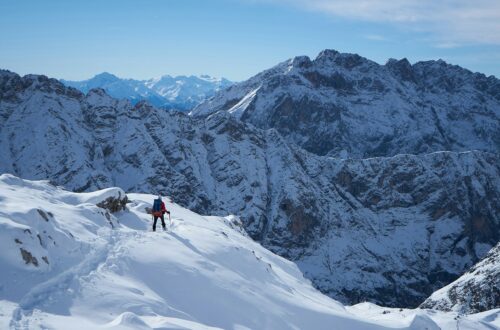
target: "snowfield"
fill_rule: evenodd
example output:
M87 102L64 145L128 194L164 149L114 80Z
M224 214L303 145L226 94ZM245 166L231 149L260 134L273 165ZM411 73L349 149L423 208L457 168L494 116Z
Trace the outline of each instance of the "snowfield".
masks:
M247 233L269 250L296 263L315 287L332 298L348 305L368 301L385 306L415 308L434 292L455 280L481 259L500 239L500 153L483 151L447 152L439 151L421 155L403 154L365 159L340 159L312 154L289 142L275 129L263 130L235 118L240 106L233 104L235 113L220 111L205 118L191 117L181 113L161 110L142 102L133 107L128 101L114 99L99 89L83 94L45 76L29 75L23 77L0 69L0 172L32 180L49 180L72 191L89 192L110 187L120 187L126 192L171 194L179 205L201 214L220 216L234 214L240 217ZM466 134L459 140L473 141ZM264 91L255 87L257 96Z
M125 210L113 214L95 205L109 198L120 199L126 195L120 188L112 188L90 193L73 193L54 186L46 181L29 181L5 174L0 179L0 329L304 329L477 329L494 329L500 327L500 309L461 317L457 314L425 310L389 309L366 303L346 307L315 290L293 263L272 253L247 237L236 217L208 217L199 215L166 200L166 205L173 216L168 232L151 232L151 217L144 210L150 206L155 196L143 194L127 194L130 201Z

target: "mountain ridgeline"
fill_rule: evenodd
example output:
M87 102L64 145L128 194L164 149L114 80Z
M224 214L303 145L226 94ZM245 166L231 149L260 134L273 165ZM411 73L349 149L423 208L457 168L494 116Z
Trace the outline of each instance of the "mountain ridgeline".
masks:
M95 88L102 88L111 96L118 98L124 98L129 100L134 104L142 101L146 101L157 107L171 110L188 111L206 99L210 97L216 92L229 86L233 83L225 78L215 78L207 75L195 76L175 76L165 75L157 79L142 80L128 79L123 79L109 73L105 72L83 81L75 81L61 80L61 82L67 86L73 87L85 93Z
M46 181L29 181L4 173L0 178L0 263L2 267L0 274L0 329L175 329L204 330L239 329L265 329L280 330L299 329L332 330L332 325L341 329L358 330L393 330L448 329L458 324L456 314L422 309L392 309L367 303L345 306L314 289L294 263L276 255L246 235L238 218L233 216L221 217L199 215L164 198L165 204L174 216L166 232L152 234L149 210L156 195L127 193L117 187L86 193L69 192ZM460 329L488 330L496 329L498 310L494 309L485 313L460 316Z
M441 60L421 62L412 65L405 59L388 61L386 65L381 65L355 54L345 54L326 49L313 60L303 56L286 61L243 82L232 86L192 110L193 115L202 116L219 111L226 111L246 122L263 129L274 128L290 142L294 143L315 154L346 158L360 158L395 155L404 153L421 154L444 150L453 151L483 150L497 152L500 145L500 81L493 76L487 77L447 63Z
M454 311L463 314L468 314L480 312L497 308L500 306L500 241L483 259L458 279L445 287L432 294L420 307L430 309L435 309L445 311Z
M168 194L179 204L204 214L221 215L234 214L240 217L247 232L267 248L297 263L307 278L324 293L345 303L371 301L387 306L418 306L435 291L452 282L480 260L500 239L500 195L499 126L500 108L499 81L440 61L424 62L411 65L405 61L391 61L384 67L356 55L324 51L313 62L305 57L296 58L220 92L189 115L158 109L144 102L135 103L111 98L103 89L94 89L85 94L46 77L30 75L22 77L7 71L0 71L0 170L28 179L47 179L76 191L89 191L117 185L127 191Z

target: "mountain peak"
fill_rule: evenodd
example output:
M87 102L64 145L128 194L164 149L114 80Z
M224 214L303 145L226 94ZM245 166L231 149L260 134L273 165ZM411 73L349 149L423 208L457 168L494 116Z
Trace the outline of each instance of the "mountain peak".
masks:
M295 57L291 59L290 64L294 67L309 67L312 63L309 57L307 56L295 56Z
M207 75L199 76L176 76L164 75L158 78L146 80L122 79L108 72L103 72L90 79L82 81L70 81L60 80L66 85L76 88L85 93L94 88L102 88L108 94L113 97L121 99L128 99L134 104L144 99L156 107L186 111L191 109L199 103L212 96L215 92L232 84L228 80L211 77Z
M334 58L339 54L341 53L336 50L330 49L324 49L318 54L315 60L322 59L332 59Z
M101 73L96 75L90 80L96 80L102 82L110 82L119 81L120 79L120 78L108 72L103 72Z
M497 151L495 141L498 137L498 120L499 82L442 61L419 62L412 65L407 59L390 59L384 66L356 54L340 52L325 48L310 64L307 57L299 56L279 64L219 94L190 112L197 117L223 110L238 114L245 121L264 129L275 128L292 142L313 153L324 155L338 156L346 152L351 157L391 156L400 153L424 153L433 151L475 149ZM480 117L491 118L496 126L485 125L480 133L469 120L472 106L482 110ZM470 127L470 138L463 142L459 137L464 135L463 127ZM233 112L234 106L245 104L244 111ZM460 100L450 107L450 99ZM412 136L407 135L407 128L411 126ZM369 128L365 123L378 123Z
M248 233L266 246L299 263L307 276L323 292L351 304L364 300L395 306L417 306L434 290L441 287L460 275L498 241L499 224L495 217L500 194L498 147L498 102L469 84L464 88L446 90L436 83L430 91L425 76L419 76L419 84L402 83L384 65L364 65L351 69L314 63L313 68L285 73L279 68L236 85L208 101L217 115L199 118L153 109L140 102L136 107L102 97L103 91L92 91L89 98L70 97L48 88L23 88L23 83L1 86L2 95L11 94L7 102L0 102L0 127L3 137L0 170L18 175L52 180L73 190L86 191L118 184L124 190L163 193L168 190L179 202L205 214L239 214ZM431 152L449 149L456 151L479 149L493 152ZM28 216L37 215L33 208L27 208ZM429 234L439 245L429 244ZM297 144L315 153L311 154L299 148ZM487 101L480 104L478 95ZM470 225L480 221L481 227ZM35 232L33 241L39 246Z
M389 65L398 65L411 66L411 64L408 60L407 58L403 58L399 60L394 58L389 58L387 62L386 61L386 66Z
M5 69L0 69L0 77L2 77L3 76L12 78L13 77L17 77L15 76L19 77L20 76L15 73Z
M385 66L395 74L401 79L405 81L415 81L415 77L411 63L405 58L399 60L391 58L387 62Z
M353 53L341 53L335 50L327 49L320 52L314 61L315 63L319 63L322 65L329 66L334 65L342 67L347 69L351 69L357 66L361 65L365 62L368 62L368 59L364 58L357 54Z

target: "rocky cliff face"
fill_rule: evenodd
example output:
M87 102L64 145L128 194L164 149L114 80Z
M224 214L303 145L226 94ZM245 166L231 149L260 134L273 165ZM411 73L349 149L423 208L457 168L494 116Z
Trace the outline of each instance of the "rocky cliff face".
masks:
M500 242L489 252L483 260L477 264L458 279L445 287L432 294L420 307L436 309L444 311L453 311L461 313L476 313L498 308L500 308Z
M401 155L360 160L323 157L308 152L292 144L275 129L262 130L241 121L224 111L202 118L158 110L144 103L135 105L109 97L103 90L93 90L86 95L43 76L20 76L2 70L0 79L0 170L30 179L48 179L77 191L87 191L116 185L128 191L170 194L179 204L205 214L226 215L230 213L240 216L248 233L271 250L297 262L307 277L322 291L344 302L372 301L386 305L417 306L433 291L453 281L482 257L500 239L500 163L497 152L439 152L422 155Z
M379 156L391 156L404 153L421 154L444 150L458 151L481 150L498 152L500 144L500 80L448 64L441 60L421 62L412 65L405 59L388 61L387 65L381 65L355 54L345 54L326 49L313 60L305 56L293 58L219 93L193 110L192 115L202 116L219 111L226 111L246 122L263 129L275 128L290 142L297 144L314 154L348 158L361 158Z

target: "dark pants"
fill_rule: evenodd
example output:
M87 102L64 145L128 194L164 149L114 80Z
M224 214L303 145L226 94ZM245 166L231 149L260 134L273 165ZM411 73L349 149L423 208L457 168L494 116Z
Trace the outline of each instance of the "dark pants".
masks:
M160 215L162 216L154 216L153 231L156 231L156 224L159 217L161 220L162 226L165 231L166 227L164 219L164 214Z

